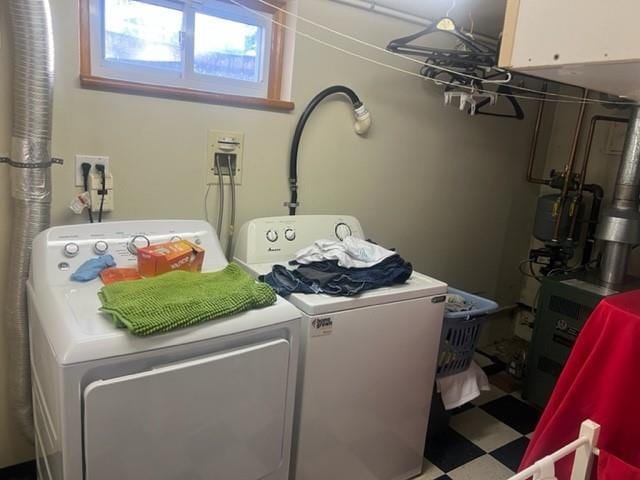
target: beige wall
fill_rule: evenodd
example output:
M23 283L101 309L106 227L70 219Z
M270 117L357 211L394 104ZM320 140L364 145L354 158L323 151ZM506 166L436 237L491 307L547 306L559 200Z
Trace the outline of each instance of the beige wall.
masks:
M109 219L163 218L202 218L207 130L224 129L246 132L243 183L238 190L238 224L252 217L286 214L288 146L295 122L305 104L320 89L339 82L354 88L373 113L374 124L367 139L354 135L350 110L343 101L329 101L320 107L308 123L300 153L301 214L339 212L359 216L369 237L398 249L419 270L471 291L482 291L506 304L518 298L521 280L512 262L526 253L535 189L522 181L533 117L520 121L466 116L453 107L443 107L442 88L348 57L302 38L297 39L292 90L297 107L293 115L85 90L78 87L77 0L52 0L56 49L56 80L54 106L53 154L68 161L63 167L54 167L53 221L57 224L83 221L66 207L75 192L72 173L75 153L109 155L115 180L115 211ZM300 0L299 13L384 46L392 38L412 32L417 27L324 0ZM0 390L0 466L22 460L24 450L7 448L17 440L13 426L7 424L6 394ZM7 260L6 238L10 216L7 207L7 169L1 167L0 216L1 268ZM7 100L7 50L5 41L0 52L1 107ZM8 111L0 108L0 151L8 146ZM0 359L0 376L10 369L5 354ZM322 34L324 38L344 46L344 41ZM348 45L358 51L378 57L382 55ZM2 30L6 30L6 15L2 9ZM415 64L399 63L416 71ZM215 193L209 210L215 211Z

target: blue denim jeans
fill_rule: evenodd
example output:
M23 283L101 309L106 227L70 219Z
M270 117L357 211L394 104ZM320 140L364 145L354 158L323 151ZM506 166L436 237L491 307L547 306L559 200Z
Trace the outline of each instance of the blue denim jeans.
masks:
M348 268L340 267L335 260L322 261L300 266L296 269L289 270L280 265L275 265L270 273L259 278L267 283L281 296L287 296L292 293L324 293L337 296L353 296L363 291L403 283L412 275L412 266L398 255L394 255L371 267L365 268Z

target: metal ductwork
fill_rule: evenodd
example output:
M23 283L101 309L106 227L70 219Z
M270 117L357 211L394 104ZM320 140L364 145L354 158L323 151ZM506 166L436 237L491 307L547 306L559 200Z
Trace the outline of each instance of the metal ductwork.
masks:
M10 380L9 388L14 413L23 432L29 439L33 440L33 427L26 291L33 237L50 225L51 186L51 158L50 154L54 68L54 59L51 14L48 0L10 0L8 4L12 34L14 70L13 79L13 121L11 155L9 163L13 204L13 216L10 263L7 281L7 296L4 314L7 327L10 362L9 370Z
M623 284L627 269L629 257L633 246L640 244L640 214L638 210L638 203L640 192L640 107L633 107L626 136L622 159L619 168L611 207L604 212L595 238L606 241L603 251L600 280L606 284L614 286Z

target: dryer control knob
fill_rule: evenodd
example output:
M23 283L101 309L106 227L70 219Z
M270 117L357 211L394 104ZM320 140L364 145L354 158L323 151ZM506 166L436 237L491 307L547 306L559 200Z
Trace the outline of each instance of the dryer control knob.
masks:
M277 231L273 230L268 230L266 233L266 239L270 242L274 242L278 240L278 235Z
M294 229L292 228L286 228L284 232L284 238L285 236L286 240L291 241L295 240L296 236L296 233Z
M79 252L79 245L76 243L66 243L63 248L63 252L65 256L71 258L76 256Z
M150 240L144 235L136 235L127 243L127 248L130 253L136 256L138 248L142 248L150 246Z
M335 233L337 237L339 240L343 240L347 237L352 235L352 231L350 227L346 223L342 222L339 222L335 227Z
M95 253L99 255L103 255L107 252L109 247L107 242L102 240L100 240L95 243L93 248Z

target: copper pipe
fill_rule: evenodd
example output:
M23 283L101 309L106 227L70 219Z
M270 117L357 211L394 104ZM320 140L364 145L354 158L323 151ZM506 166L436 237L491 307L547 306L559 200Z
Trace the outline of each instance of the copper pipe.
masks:
M579 141L581 128L584 116L586 105L585 99L586 100L590 91L584 88L583 93L582 102L579 110L578 119L574 136L568 163L565 167L563 188L558 201L558 215L557 215L554 227L554 233L552 238L552 242L558 242L562 219L566 200L572 178L574 166L576 158L577 148Z
M568 236L568 240L573 240L577 219L576 211L582 199L582 195L584 188L593 140L594 135L597 122L602 121L621 123L628 123L628 119L617 117L601 115L594 115L591 119L586 143L585 152L579 179L579 185L570 210L574 212L571 222L571 225Z
M527 182L536 184L547 185L550 183L550 179L537 178L533 177L533 172L536 152L542 121L546 99L546 95L544 95L539 103L535 125L530 150L529 160L527 174L526 178ZM543 88L543 91L546 91L546 83Z

